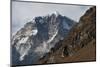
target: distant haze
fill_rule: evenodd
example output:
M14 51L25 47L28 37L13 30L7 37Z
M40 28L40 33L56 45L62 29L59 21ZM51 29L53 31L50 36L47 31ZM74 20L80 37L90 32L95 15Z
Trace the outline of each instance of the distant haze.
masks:
M39 16L44 16L52 13L56 11L60 13L60 14L68 17L72 19L73 20L78 22L80 18L85 12L85 11L91 7L92 6L88 6L74 5L68 5L56 4L52 4L40 3L26 2L19 2L13 1L12 4L12 32L13 34L17 31L22 27L23 27L26 22L27 24L27 22L32 20L34 17Z

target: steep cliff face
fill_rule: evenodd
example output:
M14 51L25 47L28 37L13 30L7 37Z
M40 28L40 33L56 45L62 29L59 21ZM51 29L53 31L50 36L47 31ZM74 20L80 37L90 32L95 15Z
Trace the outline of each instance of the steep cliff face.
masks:
M23 28L22 28L18 31L17 32L12 38L12 62L13 60L12 64L17 65L22 65L33 64L37 64L38 59L40 59L43 55L44 57L44 54L49 52L51 48L55 46L56 43L63 39L64 39L65 36L67 36L67 34L69 31L76 23L72 20L65 16L60 15L60 14L56 12L54 13L50 14L52 15L40 16L36 17L31 21L25 24Z
M57 43L56 44L52 49L51 47L51 51L48 53L44 55L45 56L41 58L39 63L41 64L50 63L69 62L84 61L91 61L96 60L96 48L95 50L96 46L96 7L91 7L90 9L86 11L86 12L80 19L79 23L74 26L70 31L68 34L69 35L65 38L63 39L65 40L61 40Z

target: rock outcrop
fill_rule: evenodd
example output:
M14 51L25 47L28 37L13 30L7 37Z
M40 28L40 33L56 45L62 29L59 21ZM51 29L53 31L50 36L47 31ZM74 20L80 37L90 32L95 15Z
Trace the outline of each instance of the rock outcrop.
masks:
M40 60L39 64L53 63L57 63L70 62L85 61L95 61L96 59L96 7L94 7L96 6L92 7L88 10L86 12L80 19L79 23L77 24L72 28L71 28L70 32L69 32L67 37L57 43L56 44L53 48L51 48L50 52L49 52L43 56Z
M60 15L60 14L56 12L54 13L50 14L52 15L40 16L36 17L31 21L25 24L23 28L22 28L18 31L17 32L12 38L12 43L11 43L13 51L12 49L12 62L13 60L12 64L15 65L22 65L37 64L38 59L40 59L43 55L44 57L44 54L49 52L51 48L55 46L55 44L61 40L63 40L66 35L67 37L67 35L69 31L76 23L76 22L72 20L65 16Z

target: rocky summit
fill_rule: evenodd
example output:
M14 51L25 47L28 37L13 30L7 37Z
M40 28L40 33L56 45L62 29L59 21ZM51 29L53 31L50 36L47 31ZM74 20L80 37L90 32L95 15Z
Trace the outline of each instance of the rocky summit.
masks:
M63 16L57 12L54 12L54 13L46 15L47 16L39 16L32 19L33 20L29 22L24 25L23 28L22 28L18 31L17 32L14 36L12 36L11 46L12 48L12 64L15 65L24 65L35 64L39 64L40 59L42 58L49 53L52 48L57 48L54 50L58 50L58 48L62 45L58 45L59 43L66 39L64 38L68 36L66 35L70 36L68 34L69 32L72 28L73 27L77 24L76 22L65 16ZM46 58L49 59L49 58L50 57ZM56 47L57 46L59 47Z

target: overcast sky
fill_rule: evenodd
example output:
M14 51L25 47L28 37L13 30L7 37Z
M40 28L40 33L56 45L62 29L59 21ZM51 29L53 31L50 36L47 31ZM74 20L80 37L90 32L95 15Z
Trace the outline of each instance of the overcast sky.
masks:
M32 20L34 17L39 16L44 16L48 14L50 14L56 11L57 11L62 15L64 15L78 22L80 17L84 14L86 10L90 8L92 6L86 6L72 5L68 5L56 4L52 4L40 3L26 2L19 2L13 1L12 4L12 33L14 33L22 27L23 27L26 22L27 24L27 22Z

